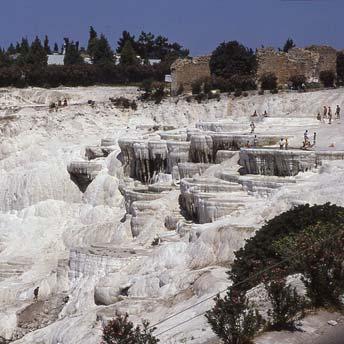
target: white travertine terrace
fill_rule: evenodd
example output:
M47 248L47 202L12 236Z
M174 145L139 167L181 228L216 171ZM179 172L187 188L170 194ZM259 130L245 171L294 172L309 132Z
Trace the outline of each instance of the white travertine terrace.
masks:
M268 220L297 204L331 202L344 206L343 123L339 120L330 125L315 120L323 105L339 105L344 109L344 89L306 93L285 93L234 99L223 95L219 102L189 103L184 100L167 99L159 105L140 103L137 111L115 109L108 98L122 95L134 100L137 96L136 88L91 87L80 88L2 90L0 104L0 340L12 340L15 344L33 343L94 344L100 342L102 327L117 311L128 312L135 324L146 318L153 324L190 306L188 310L158 326L158 333L173 327L183 321L188 321L158 337L165 344L179 343L204 344L215 338L204 317L188 320L210 308L213 302L211 296L228 286L227 272L234 257L234 252ZM317 133L317 145L313 151L300 150L305 129ZM70 106L50 114L48 107L49 102L61 96L68 97ZM250 116L256 110L261 113L267 110L270 116L253 119L256 124L255 133L250 134ZM278 143L281 137L289 137L289 150L279 150ZM33 304L33 288L40 286L39 302ZM261 295L259 286L251 292L253 299ZM250 148L244 146L253 144L255 134L258 146ZM95 108L87 104L88 98L95 100ZM263 297L261 305L266 308L266 301Z

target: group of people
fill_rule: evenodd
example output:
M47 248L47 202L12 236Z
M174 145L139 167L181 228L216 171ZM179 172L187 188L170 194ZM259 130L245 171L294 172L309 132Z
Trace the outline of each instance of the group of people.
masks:
M51 110L59 111L58 110L58 108L63 107L69 106L68 105L68 103L66 98L64 98L63 102L60 98L57 102L57 104L54 102L51 103L50 106L49 106Z
M255 110L252 116L253 117L258 117L259 116L256 110ZM261 115L264 117L268 117L268 114L266 110L265 110L263 114Z
M316 139L317 135L315 131L313 134L313 143L311 143L309 136L308 130L306 130L304 134L304 136L303 147L301 148L305 149L309 148L314 147L316 143Z
M320 112L318 113L317 118L319 121L324 122L328 119L328 124L332 124L333 114L332 115L332 110L330 106L324 106L323 109L323 113L321 116ZM340 115L341 109L339 105L336 106L335 115L335 119L340 119Z
M288 148L289 143L288 138L289 137L284 137L286 138L281 138L279 142L279 145L280 149L284 149L287 150Z

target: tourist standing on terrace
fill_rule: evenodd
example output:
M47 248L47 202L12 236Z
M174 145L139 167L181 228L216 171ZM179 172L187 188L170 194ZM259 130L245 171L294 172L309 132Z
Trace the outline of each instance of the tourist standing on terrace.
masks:
M336 110L336 119L340 119L340 113L341 109L340 109L339 105L337 105Z
M323 116L324 119L327 118L327 107L325 106L324 105Z
M281 138L279 143L280 149L283 149L284 145L284 140L285 139Z

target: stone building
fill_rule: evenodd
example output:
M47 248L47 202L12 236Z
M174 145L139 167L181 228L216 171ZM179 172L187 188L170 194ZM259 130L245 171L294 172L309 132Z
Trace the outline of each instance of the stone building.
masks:
M308 82L318 82L319 78L320 72L326 70L332 70L335 74L336 70L336 62L337 52L334 48L327 46L316 46L315 45L305 48L292 48L288 53L277 51L272 48L268 48L258 49L257 54L258 63L257 78L258 79L265 73L272 72L278 77L278 84L283 86L287 84L291 76L296 75L305 75Z
M190 92L192 83L202 78L209 77L211 75L209 66L210 56L200 56L192 59L178 59L172 64L171 69L171 76L172 80L171 89L172 95L176 95L180 87L182 86L185 92Z

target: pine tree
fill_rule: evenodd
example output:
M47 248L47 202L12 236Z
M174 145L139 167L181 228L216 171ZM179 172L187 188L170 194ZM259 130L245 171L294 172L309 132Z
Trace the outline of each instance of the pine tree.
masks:
M58 53L59 52L59 48L57 43L55 43L54 46L54 53Z
M22 55L26 55L28 54L30 50L30 46L27 38L22 38L22 40L20 46L20 52Z
M90 56L93 56L94 54L94 47L96 40L97 42L98 37L97 33L92 26L90 26L89 33L89 38L88 42L87 51Z
M83 59L80 54L79 47L79 42L73 42L69 43L68 41L68 45L66 47L66 53L64 59L64 64L67 65L83 64L84 63Z
M284 43L283 51L287 53L288 51L296 46L291 38L288 38L285 44Z
M49 44L49 40L47 35L45 35L44 44L44 49L46 53L47 54L51 54L51 50Z
M135 36L133 36L127 31L123 31L122 33L122 37L118 40L117 45L117 53L121 53L124 47L126 42L129 41L134 49L135 51L136 47Z
M35 39L32 43L28 54L25 62L29 64L32 64L38 66L43 66L47 64L47 55L45 50L41 43L41 42L37 35Z
M92 51L91 58L93 63L96 64L106 64L113 63L114 59L112 50L106 38L102 33L99 39L98 38L94 39L92 47Z
M16 53L16 49L12 43L11 43L7 50L7 53L10 55L12 55Z
M123 65L133 65L138 64L138 60L136 54L136 53L130 41L128 39L125 44L122 50L121 51L121 56L120 63Z

